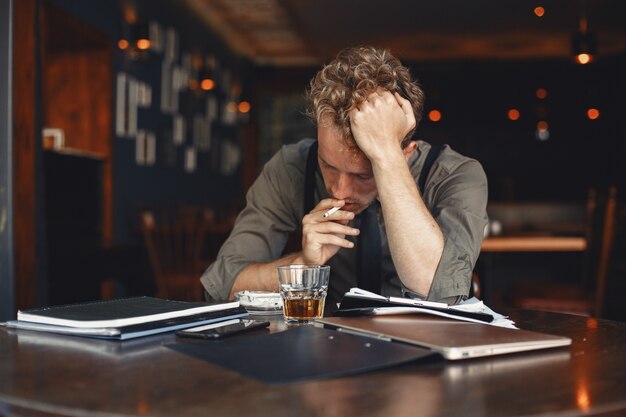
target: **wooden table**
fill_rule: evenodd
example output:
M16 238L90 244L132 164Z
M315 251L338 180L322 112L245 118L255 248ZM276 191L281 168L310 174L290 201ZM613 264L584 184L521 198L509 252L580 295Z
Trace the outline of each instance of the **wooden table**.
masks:
M522 235L518 236L500 236L488 237L484 239L481 248L481 252L575 252L584 251L587 246L585 237L575 236L527 236Z
M493 258L500 254L517 253L521 254L526 253L569 253L584 252L588 246L585 238L581 236L564 236L529 234L514 235L491 236L484 238L481 248L481 255L477 269L477 273L480 277L481 293L481 297L489 306L499 308L502 303L499 300L496 288L496 278L493 271L495 262Z
M573 416L612 412L626 414L626 359L626 323L622 323L551 313L516 311L510 316L523 328L573 337L573 346L566 348L455 362L433 360L355 376L282 385L267 385L168 349L164 345L177 342L173 334L153 336L124 342L117 342L42 334L0 328L0 414L20 416L130 416L298 416L496 416L519 415L545 416L560 415ZM284 330L284 324L274 321L272 331Z

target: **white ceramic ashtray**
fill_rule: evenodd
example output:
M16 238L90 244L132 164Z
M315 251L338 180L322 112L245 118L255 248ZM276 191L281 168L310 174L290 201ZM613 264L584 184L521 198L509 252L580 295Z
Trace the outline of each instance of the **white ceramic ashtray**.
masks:
M239 301L240 305L246 309L251 314L282 314L283 305L281 297L279 292L257 291L246 291L248 290L235 293L235 300Z

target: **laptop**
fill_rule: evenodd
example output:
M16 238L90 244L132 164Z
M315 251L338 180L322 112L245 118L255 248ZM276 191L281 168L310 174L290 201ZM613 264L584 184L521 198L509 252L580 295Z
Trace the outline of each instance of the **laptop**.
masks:
M368 336L383 340L402 342L427 348L439 353L448 360L456 360L491 356L519 352L559 347L571 345L572 339L565 337L524 330L512 329L485 324L460 321L437 317L427 317L411 315L385 315L383 316L330 317L316 320L325 327L343 332Z

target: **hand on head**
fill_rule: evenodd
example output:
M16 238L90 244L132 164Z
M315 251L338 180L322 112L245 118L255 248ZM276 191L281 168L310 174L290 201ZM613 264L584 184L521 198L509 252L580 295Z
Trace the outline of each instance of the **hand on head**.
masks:
M398 94L379 87L376 91L370 93L366 99L349 112L352 133L356 143L363 153L371 160L384 157L390 152L396 152L401 150L400 144L409 132L415 128L416 124L415 116L410 102Z

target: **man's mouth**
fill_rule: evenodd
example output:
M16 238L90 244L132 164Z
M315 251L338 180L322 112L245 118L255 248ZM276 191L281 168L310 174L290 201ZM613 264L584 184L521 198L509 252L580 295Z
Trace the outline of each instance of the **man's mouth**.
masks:
M349 211L353 211L357 209L361 204L357 202L346 202L342 208L342 210Z

